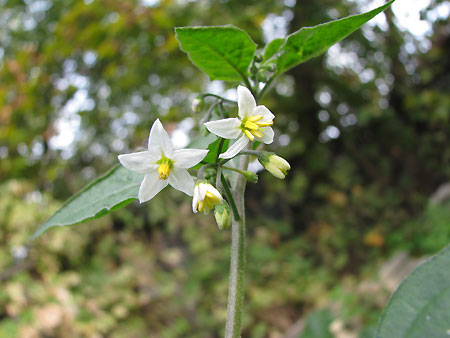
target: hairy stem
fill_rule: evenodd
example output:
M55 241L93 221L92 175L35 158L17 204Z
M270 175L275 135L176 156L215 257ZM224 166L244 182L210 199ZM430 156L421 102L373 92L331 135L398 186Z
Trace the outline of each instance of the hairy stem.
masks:
M228 201L230 204L233 214L233 219L237 221L240 221L240 217L237 205L236 204L233 196L231 192L227 182L224 176L221 173L221 184L222 186Z
M228 300L227 309L227 316L225 332L225 338L241 338L244 293L244 282L246 262L245 250L246 250L245 216L244 193L245 195L246 180L244 176L239 175L233 188L234 192L234 200L236 204L240 218L233 217L232 229L231 255ZM274 74L259 93L256 98L257 101L262 98L277 74ZM248 169L249 160L249 156L243 156L240 160L239 170L244 171ZM256 156L261 153L257 151L251 151L248 146L241 153L242 155L246 154ZM244 78L246 84L254 96L255 93L248 79ZM226 162L220 162L221 166Z
M244 293L245 257L245 214L244 197L246 180L243 176L239 175L234 188L234 198L240 216L240 220L233 217L232 228L231 256L228 300L227 311L227 317L225 333L225 338L240 338L241 334L243 307ZM247 170L249 160L248 156L241 158L239 170Z

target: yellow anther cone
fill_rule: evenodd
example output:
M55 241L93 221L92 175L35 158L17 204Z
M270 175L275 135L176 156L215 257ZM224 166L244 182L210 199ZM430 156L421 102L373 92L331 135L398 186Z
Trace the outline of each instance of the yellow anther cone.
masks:
M166 163L163 163L159 165L158 170L158 178L161 179L165 180L168 179L170 171L170 165Z

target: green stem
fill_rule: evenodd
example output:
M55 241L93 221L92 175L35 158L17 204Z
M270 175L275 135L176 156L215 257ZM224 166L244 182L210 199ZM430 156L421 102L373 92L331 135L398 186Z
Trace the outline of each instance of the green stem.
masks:
M258 94L256 98L257 101L259 101L264 95L266 91L269 87L273 81L277 76L278 74L276 73L274 74L273 74L261 90Z
M214 109L219 105L220 101L218 101L211 105L207 112L204 116L200 121L199 124L202 125L209 120L210 117Z
M215 94L209 93L208 93L201 95L204 97L213 97L218 99L224 103L235 104L237 104L237 102L232 100L227 99Z
M227 195L228 202L229 202L233 213L234 219L239 220L241 219L238 209L233 196L228 185L228 183L223 175L221 174L220 178L221 180L221 186L222 184L226 197Z
M219 166L217 166L216 181L216 189L220 191L222 191L222 185L221 181L222 175L222 168L219 164Z
M242 155L259 156L266 152L265 151L251 150L245 150L241 151L238 155Z
M236 172L242 175L244 175L244 172L243 172L239 169L234 168L226 166L222 166L222 168L228 170Z
M241 338L241 333L244 295L244 280L246 259L245 256L245 214L244 197L246 182L245 178L239 174L234 189L234 200L239 211L240 219L233 218L232 228L230 274L227 313L227 317L225 333L225 338ZM239 166L240 170L247 170L249 160L248 156L241 158Z
M245 230L246 232L244 198L246 183L246 178L242 175L238 175L234 188L234 199L241 219L233 217L232 226L230 273L227 312L227 316L225 332L225 338L241 338L243 308L244 294L244 282L246 261L245 250ZM257 102L262 97L276 76L276 74L274 74L259 93L256 98ZM245 156L240 159L239 170L244 171L248 169L249 160L249 156ZM254 96L254 91L248 78L244 77L245 83ZM244 152L249 150L247 147ZM220 165L224 164L222 161Z
M215 163L218 163L219 161L219 155L221 154L222 150L225 140L224 138L221 138L219 142L218 149L215 161Z

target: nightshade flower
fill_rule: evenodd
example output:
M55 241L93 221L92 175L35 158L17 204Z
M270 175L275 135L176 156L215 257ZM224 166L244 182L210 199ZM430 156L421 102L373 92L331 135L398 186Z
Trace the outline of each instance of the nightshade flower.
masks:
M237 90L238 102L238 112L239 118L229 118L205 123L206 128L211 132L223 138L230 139L238 139L225 153L220 154L219 158L229 159L233 157L246 147L249 141L256 140L268 144L273 143L274 132L272 128L274 116L269 109L262 105L257 106L254 98L249 89L239 85Z
M215 205L221 204L223 202L223 198L217 189L209 183L205 181L200 181L195 184L192 205L193 212L197 213L198 211L203 212L206 214L215 207Z
M158 118L153 124L150 132L148 144L148 150L134 153L118 155L118 159L123 166L132 171L145 174L144 178L140 186L138 195L140 203L151 200L156 194L169 184L176 189L181 191L190 196L193 194L194 182L187 170L201 161L207 154L209 150L193 149L187 149L173 150L173 146L168 134L167 134Z

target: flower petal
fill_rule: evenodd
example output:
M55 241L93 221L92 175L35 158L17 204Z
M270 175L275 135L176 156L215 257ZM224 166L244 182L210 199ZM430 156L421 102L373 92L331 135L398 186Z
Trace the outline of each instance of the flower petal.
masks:
M237 118L228 118L214 121L206 122L205 125L208 130L213 133L221 137L228 139L233 139L238 137L243 132L240 128L242 122Z
M213 195L214 195L221 203L223 199L220 193L214 186L210 185L209 184L207 191L211 193Z
M172 143L169 136L158 118L153 124L150 131L149 139L148 144L148 148L158 148L165 156L170 157L172 153Z
M207 154L210 150L192 149L182 149L173 151L171 159L174 161L174 166L187 169L193 167L203 159Z
M262 115L263 117L264 118L260 121L272 121L274 118L275 117L268 108L263 105L260 105L255 108L253 115Z
M273 128L269 127L265 127L267 128L262 128L260 129L263 135L263 137L256 137L256 140L262 142L266 144L271 144L273 141L274 136L274 132Z
M199 201L200 191L200 184L196 184L198 185L195 185L193 195L192 203L192 207L193 213L197 213L198 211L197 209L197 205Z
M159 179L156 171L144 176L144 180L142 182L140 186L138 195L140 203L143 203L150 200L168 184L168 181L166 180Z
M181 191L190 196L193 196L194 182L192 178L189 174L187 170L185 169L174 167L171 171L168 179L168 183L174 188Z
M205 198L207 190L207 184L205 183L200 183L199 186L199 201L203 201Z
M243 149L245 148L249 141L248 137L244 134L226 151L226 152L219 155L219 158L223 158L226 159L234 157L237 154Z
M127 154L122 154L118 156L119 162L126 168L132 171L139 173L148 173L153 170L155 170L157 166L155 163L158 159L153 156L149 151L143 151Z
M238 114L241 119L242 119L249 116L253 116L253 111L255 110L256 106L256 102L252 94L249 89L243 86L238 86L237 92L238 102Z

